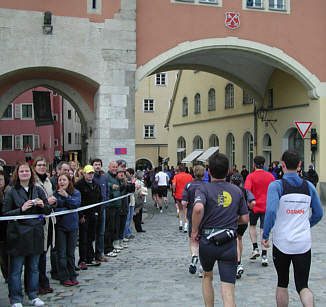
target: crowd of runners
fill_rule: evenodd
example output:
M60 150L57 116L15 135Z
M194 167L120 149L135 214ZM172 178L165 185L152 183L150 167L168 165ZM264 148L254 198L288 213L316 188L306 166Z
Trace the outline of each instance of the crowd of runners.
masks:
M142 227L142 213L147 194L147 188L151 188L154 205L161 215L168 207L167 192L171 189L178 219L178 231L188 233L190 254L189 273L203 277L203 297L206 306L214 306L214 292L212 284L214 263L218 263L224 307L235 307L234 289L235 281L241 277L245 269L241 261L243 248L242 238L248 227L252 245L251 261L256 261L260 257L262 266L268 266L269 236L273 228L273 260L278 276L276 299L278 307L288 306L289 265L293 263L296 288L303 306L313 307L313 296L308 287L308 282L311 259L311 241L310 228L319 222L323 213L315 182L300 168L301 164L297 152L286 151L279 162L274 162L270 169L266 171L264 157L256 156L254 160L254 171L249 173L244 166L240 173L234 165L229 171L229 161L225 155L217 153L210 157L207 166L197 165L189 170L183 165L170 169L159 167L154 170L135 171L122 161L112 161L104 173L101 159L93 159L90 164L78 170L75 161L59 163L53 176L47 173L47 161L42 157L35 158L33 165L18 162L10 179L0 168L0 201L2 216L8 221L0 221L0 261L2 273L8 285L10 304L14 307L22 307L24 295L21 278L24 274L24 290L33 306L42 306L46 303L38 296L53 292L46 269L47 253L50 249L51 278L59 281L63 287L77 286L80 272L108 261L109 257L116 257L128 247L127 242L135 238L131 225L132 219L137 233L146 232ZM78 240L79 260L74 262ZM258 220L260 229L257 235Z

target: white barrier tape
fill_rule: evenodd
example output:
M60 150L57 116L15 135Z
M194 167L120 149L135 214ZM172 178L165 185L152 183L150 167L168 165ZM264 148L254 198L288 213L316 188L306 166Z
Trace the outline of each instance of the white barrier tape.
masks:
M37 215L26 215L12 216L0 217L0 221L19 220L35 218L48 218L53 216L57 216L67 214L81 211L89 209L100 205L106 204L129 196L133 194L131 193L124 195L107 201L94 204L82 207L75 209L66 210L57 212L47 215L41 215L43 214Z

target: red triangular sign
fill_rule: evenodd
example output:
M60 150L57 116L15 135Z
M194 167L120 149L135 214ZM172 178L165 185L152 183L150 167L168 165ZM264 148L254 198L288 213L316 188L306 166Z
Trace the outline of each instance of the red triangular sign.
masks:
M24 153L31 153L32 151L31 146L28 144L27 144L24 150Z
M312 122L300 121L296 121L294 122L298 130L302 137L303 139L309 130L312 124Z

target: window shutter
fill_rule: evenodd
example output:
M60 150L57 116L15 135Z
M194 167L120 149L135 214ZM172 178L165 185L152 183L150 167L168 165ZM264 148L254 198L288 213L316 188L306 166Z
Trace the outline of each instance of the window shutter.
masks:
M15 104L15 118L21 119L21 105L19 104Z
M15 149L17 150L21 150L21 135L16 135L15 138Z
M39 149L40 147L39 135L34 135L33 146L34 144L34 149Z

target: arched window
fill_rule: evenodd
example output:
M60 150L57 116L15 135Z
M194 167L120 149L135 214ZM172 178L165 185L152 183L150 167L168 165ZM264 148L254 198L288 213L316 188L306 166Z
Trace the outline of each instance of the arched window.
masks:
M211 88L208 93L208 111L211 111L216 110L216 100L215 89Z
M184 116L188 116L188 98L186 97L183 98L182 109L182 115Z
M230 133L227 135L226 142L226 154L229 160L229 167L231 168L235 163L235 141L234 137L232 133Z
M253 169L253 153L254 155L253 148L253 137L251 133L250 132L246 132L243 137L243 164L246 165L247 169L251 172Z
M219 141L218 137L214 134L212 134L209 139L209 147L215 147L219 146Z
M263 155L265 159L266 166L269 166L272 162L272 145L271 138L269 134L265 134L263 138Z
M234 85L229 83L225 88L225 109L232 108L234 108Z
M201 137L200 136L196 136L193 141L193 150L199 149L203 149L203 141Z
M177 164L180 164L182 160L186 157L186 142L184 138L183 137L179 137L177 141Z
M201 106L200 95L198 92L195 96L194 101L194 112L195 114L199 114L201 111Z

